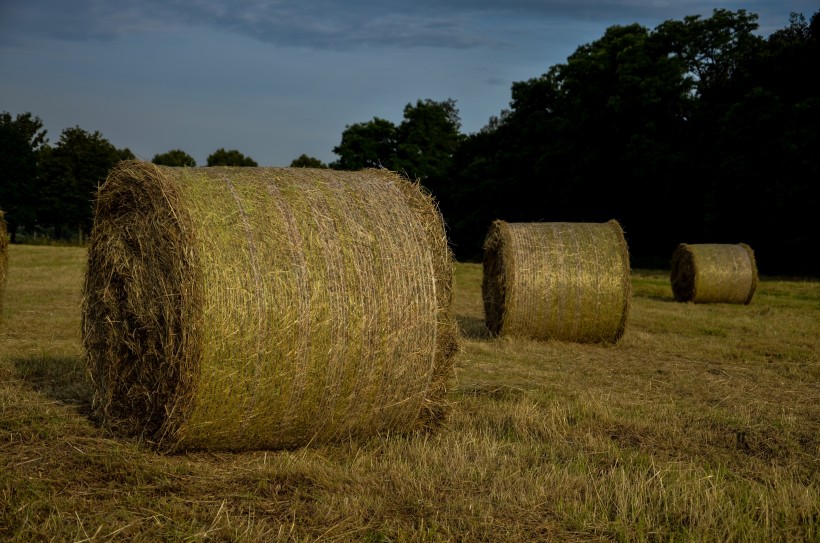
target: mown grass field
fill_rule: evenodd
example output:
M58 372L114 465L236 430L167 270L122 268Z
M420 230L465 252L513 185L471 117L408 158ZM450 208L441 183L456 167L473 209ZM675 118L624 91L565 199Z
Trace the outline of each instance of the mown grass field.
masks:
M79 306L85 255L83 248L12 246L0 335L0 541L367 541L820 541L820 282L763 278L751 305L693 305L673 302L667 271L634 270L633 299L626 333L618 344L609 346L489 338L483 325L480 265L458 263L455 276L456 311L464 336L452 390L453 409L443 428L431 435L381 435L371 439L285 451L159 455L134 442L109 436L89 422L90 388L81 360Z

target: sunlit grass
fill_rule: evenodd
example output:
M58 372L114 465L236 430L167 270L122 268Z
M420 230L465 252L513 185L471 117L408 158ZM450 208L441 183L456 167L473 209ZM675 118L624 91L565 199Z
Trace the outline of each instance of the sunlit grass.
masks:
M637 269L633 274L634 297L625 336L613 346L489 338L483 325L479 264L459 264L456 269L455 310L465 335L451 394L455 408L440 431L425 435L385 435L369 440L291 450L160 456L129 441L108 437L86 417L90 394L81 362L78 331L84 249L12 246L5 314L0 331L0 539L14 541L564 541L818 541L820 529L820 283L762 279L751 305L674 303L667 271Z

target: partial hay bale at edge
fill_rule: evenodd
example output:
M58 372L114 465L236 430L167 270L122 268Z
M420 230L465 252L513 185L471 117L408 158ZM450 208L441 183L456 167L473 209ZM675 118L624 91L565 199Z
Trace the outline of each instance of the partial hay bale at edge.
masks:
M87 366L95 387L94 410L103 425L120 435L140 436L159 450L284 448L388 431L405 431L438 425L449 407L446 396L458 339L452 309L452 261L442 219L428 194L399 175L382 170L354 172L292 168L167 168L130 160L113 169L98 194L83 297L83 342Z
M4 306L4 301L7 278L8 256L8 233L3 210L0 208L0 318L2 318Z
M510 223L497 219L491 226L484 244L484 275L482 283L486 324L492 334L530 337L536 339L555 339L578 342L616 343L624 333L631 303L631 281L628 249L620 224L614 220L603 223L579 223L557 222Z
M706 303L731 303L750 304L758 284L758 275L754 253L750 246L744 243L732 244L692 244L680 243L672 255L670 279L675 300L681 302Z

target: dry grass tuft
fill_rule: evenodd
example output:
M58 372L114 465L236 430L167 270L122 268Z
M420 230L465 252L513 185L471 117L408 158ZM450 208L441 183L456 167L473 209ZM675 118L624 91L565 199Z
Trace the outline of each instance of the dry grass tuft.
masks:
M678 302L709 303L729 303L750 304L758 283L758 275L754 253L747 244L691 244L681 243L672 255L670 278L674 297Z
M442 219L431 197L418 186L387 170L349 172L296 168L166 168L135 160L117 165L99 191L89 249L82 313L83 347L95 390L94 411L106 427L121 435L140 436L159 450L284 448L378 433L436 427L446 413L448 384L457 347L457 329L452 313L452 261Z
M510 223L498 220L493 223L485 240L482 289L487 326L492 334L595 343L614 343L623 335L629 311L631 292L628 248L620 225L614 220L604 223Z

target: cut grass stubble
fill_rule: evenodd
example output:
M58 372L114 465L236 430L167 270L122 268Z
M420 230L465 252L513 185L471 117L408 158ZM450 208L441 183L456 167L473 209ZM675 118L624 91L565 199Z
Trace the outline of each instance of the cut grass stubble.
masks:
M508 541L816 541L820 535L820 407L816 393L820 375L816 354L820 348L820 285L762 278L754 304L675 304L666 271L634 270L630 326L615 346L468 335L456 360L456 383L448 396L453 405L446 423L436 433L375 435L371 438L285 450L158 455L136 440L111 437L86 417L92 390L85 381L79 339L82 249L15 246L10 247L8 320L0 335L0 538L14 542L45 540L132 541ZM454 275L454 312L473 329L482 318L481 264L458 263Z

